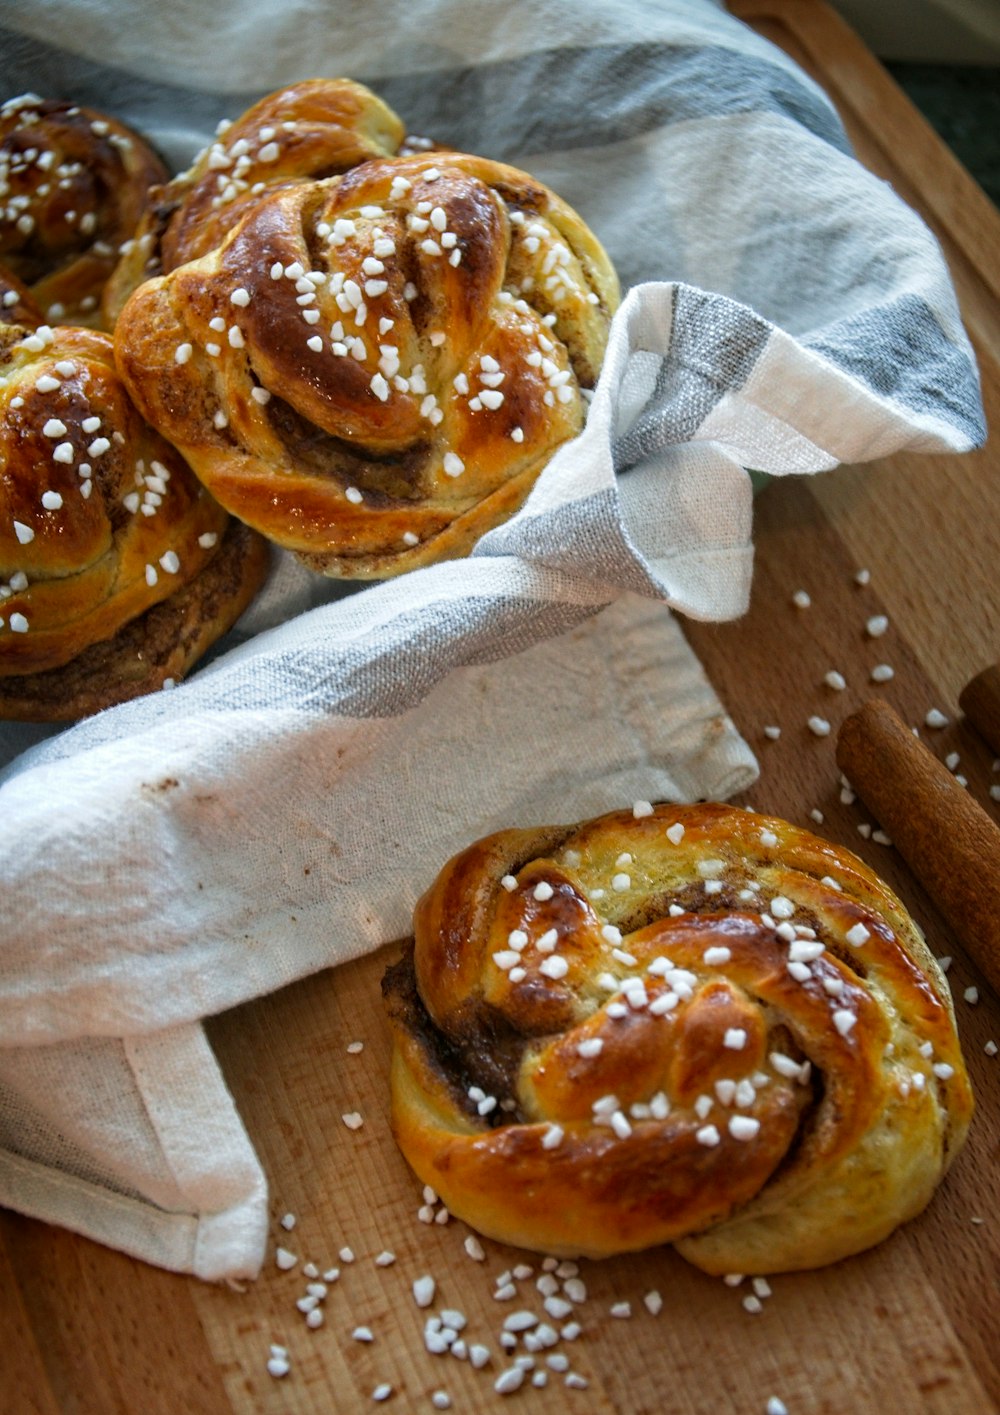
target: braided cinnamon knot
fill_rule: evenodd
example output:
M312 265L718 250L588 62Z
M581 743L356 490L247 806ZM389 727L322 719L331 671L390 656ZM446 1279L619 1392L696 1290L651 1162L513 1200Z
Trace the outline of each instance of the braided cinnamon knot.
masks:
M449 862L415 909L415 942L382 983L394 1036L391 1107L402 1154L454 1214L496 1239L553 1253L602 1256L668 1242L706 1272L757 1274L823 1265L875 1244L924 1207L965 1136L972 1105L945 980L900 901L857 857L779 819L712 804L615 812L573 828L504 831L475 844Z
M578 216L548 189L515 169L467 154L437 154L369 161L338 178L280 188L260 199L219 249L137 289L121 314L115 351L128 386L146 417L175 443L222 505L320 571L335 576L382 577L466 552L478 537L518 508L552 451L580 430L585 410L581 391L595 383L619 287L605 253Z
M226 515L170 445L145 424L129 400L116 370L110 337L85 328L0 324L0 717L64 721L161 686L166 678L177 678L234 622L264 578L268 561L266 543Z
M404 140L404 126L398 116L365 86L346 79L314 79L297 82L265 96L232 123L221 124L214 140L199 153L190 167L150 193L150 202L132 240L127 242L105 295L107 325L112 328L128 296L144 280L173 269L216 248L248 208L265 192L299 180L322 178L341 173L371 158L396 154Z
M148 145L126 126L111 117L77 105L27 94L4 103L0 118L0 261L29 287L48 322L97 323L102 292L118 260L120 246L132 236L145 209L150 186L167 180L166 168Z

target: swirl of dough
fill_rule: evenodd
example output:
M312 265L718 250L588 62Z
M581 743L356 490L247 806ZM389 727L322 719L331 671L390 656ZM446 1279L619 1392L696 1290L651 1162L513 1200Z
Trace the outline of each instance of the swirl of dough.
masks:
M899 899L855 856L781 820L719 804L614 812L573 828L505 831L476 843L449 862L414 911L414 941L382 983L393 1034L392 1121L403 1155L452 1212L490 1237L546 1252L602 1256L668 1242L706 1272L758 1274L823 1265L870 1247L925 1206L964 1138L973 1106L945 979Z
M265 96L232 123L225 123L187 169L150 194L150 202L131 240L127 241L104 297L107 326L112 328L127 298L140 283L214 250L262 193L305 179L317 179L339 174L371 158L396 154L404 140L404 126L396 114L365 86L346 79L312 79L294 83Z
M479 536L516 510L554 450L581 430L585 390L596 381L619 288L602 248L577 215L548 189L516 169L461 153L372 160L339 177L275 190L258 202L219 249L137 289L123 311L116 330L116 353L130 391L146 417L174 442L218 500L236 515L326 574L372 579L466 553Z
M263 579L268 559L263 541L240 526L238 536L229 535L230 518L199 483L175 450L143 421L126 394L114 363L112 343L108 335L81 327L0 325L0 716L63 720L145 691L184 671L237 617ZM146 628L162 649L155 669L142 633L133 631L125 657L115 637L157 605L170 601L172 620Z
M165 166L144 140L115 118L69 103L28 94L6 102L0 112L0 261L27 285L48 322L96 324L101 319L100 304L104 289L118 261L120 246L132 237L145 210L150 188L168 179Z

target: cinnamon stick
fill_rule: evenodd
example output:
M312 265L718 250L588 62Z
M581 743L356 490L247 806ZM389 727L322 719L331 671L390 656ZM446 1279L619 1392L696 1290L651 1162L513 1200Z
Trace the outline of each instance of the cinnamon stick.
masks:
M1000 990L1000 829L884 701L872 700L842 723L838 736L836 754L838 764L940 909L941 913L994 987Z
M968 719L995 752L1000 753L1000 664L994 664L984 670L969 681L959 695L959 704Z

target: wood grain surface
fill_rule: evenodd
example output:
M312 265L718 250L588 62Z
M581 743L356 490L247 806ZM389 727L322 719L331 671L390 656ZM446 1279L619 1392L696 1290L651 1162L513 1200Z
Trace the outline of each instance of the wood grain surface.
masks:
M893 1410L941 1415L985 1415L1000 1403L996 1340L1000 1292L1000 1060L983 1049L1000 1035L1000 1004L896 852L860 833L874 823L859 801L844 802L834 758L835 725L870 695L884 696L941 757L957 751L969 791L996 817L994 753L961 718L957 704L962 684L1000 654L1000 469L994 445L970 456L901 456L811 479L774 481L755 504L756 566L751 610L739 623L684 627L737 725L758 753L762 776L746 800L851 846L887 878L925 928L935 953L954 957L950 973L978 1107L967 1147L925 1214L870 1253L819 1272L777 1276L755 1314L743 1306L750 1290L705 1277L668 1250L580 1266L588 1296L577 1312L582 1334L556 1348L588 1386L574 1390L553 1370L544 1389L524 1385L511 1407L543 1411L763 1415L774 1396L794 1415ZM456 1412L503 1409L493 1385L500 1363L499 1331L512 1307L538 1307L539 1260L486 1241L482 1262L468 1255L464 1225L421 1222L422 1192L395 1149L387 1123L388 1040L377 987L392 947L217 1018L209 1034L270 1181L274 1241L263 1276L242 1293L161 1272L63 1231L0 1212L0 1410L5 1415L271 1415L373 1409L376 1386L392 1386L386 1410L431 1411L434 1391L446 1391ZM1000 217L845 25L816 0L738 0L732 8L818 76L841 111L860 157L924 215L943 243L981 364L988 413L995 424L1000 402ZM487 1344L494 1356L486 1368L426 1352L411 1283L425 1273L437 1280L434 1305L463 1311L466 1341ZM306 1289L305 1263L339 1271L322 1304L323 1326L311 1331L295 1304ZM512 1305L493 1298L496 1276L520 1262L533 1265ZM291 1370L278 1380L265 1369L271 1342L288 1347ZM272 1253L280 1242L300 1259L292 1272L278 1271ZM870 639L864 624L876 612L890 618L885 636ZM892 681L876 686L868 677L877 662L893 666ZM951 720L935 732L922 725L931 706ZM811 714L831 721L828 738L809 732ZM832 668L848 681L840 693L823 683ZM655 1290L664 1304L656 1315L643 1302ZM349 1130L340 1117L355 1110L362 1128ZM812 597L806 610L791 601L799 588Z

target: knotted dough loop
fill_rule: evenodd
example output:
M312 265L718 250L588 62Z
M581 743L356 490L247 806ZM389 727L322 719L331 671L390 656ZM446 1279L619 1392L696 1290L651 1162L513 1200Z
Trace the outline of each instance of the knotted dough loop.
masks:
M121 384L108 335L80 327L21 326L0 324L0 716L46 720L71 718L160 686L166 677L177 677L236 619L264 578L268 557L264 541L231 521L170 445L142 420ZM149 621L146 613L169 600L171 613ZM126 645L117 638L121 630L135 625Z
M213 141L198 154L189 168L150 193L150 202L133 238L127 242L104 296L107 325L112 328L128 296L142 282L216 249L239 219L263 193L300 180L330 177L371 158L396 154L405 138L403 122L384 102L364 86L347 79L309 79L288 85L262 98L232 123L222 124Z
M595 383L619 289L605 253L577 215L547 189L516 169L464 154L437 154L368 161L339 178L282 188L259 200L220 249L140 287L124 308L116 330L116 355L134 397L150 421L175 443L222 505L320 571L334 576L381 577L467 552L477 538L517 509L550 455L583 426L582 390Z
M708 1273L764 1273L826 1264L875 1244L924 1207L965 1136L972 1105L946 983L911 919L893 893L854 855L777 819L712 804L613 813L573 828L504 831L477 843L449 862L415 909L413 945L382 983L393 1032L392 1101L394 1129L404 1156L453 1213L495 1239L558 1254L607 1255L668 1242Z
M119 258L119 247L132 236L147 206L149 188L167 179L166 169L147 143L122 123L106 115L70 103L27 95L8 101L0 111L0 187L4 193L0 209L0 262L26 283L49 323L98 323L103 290Z

